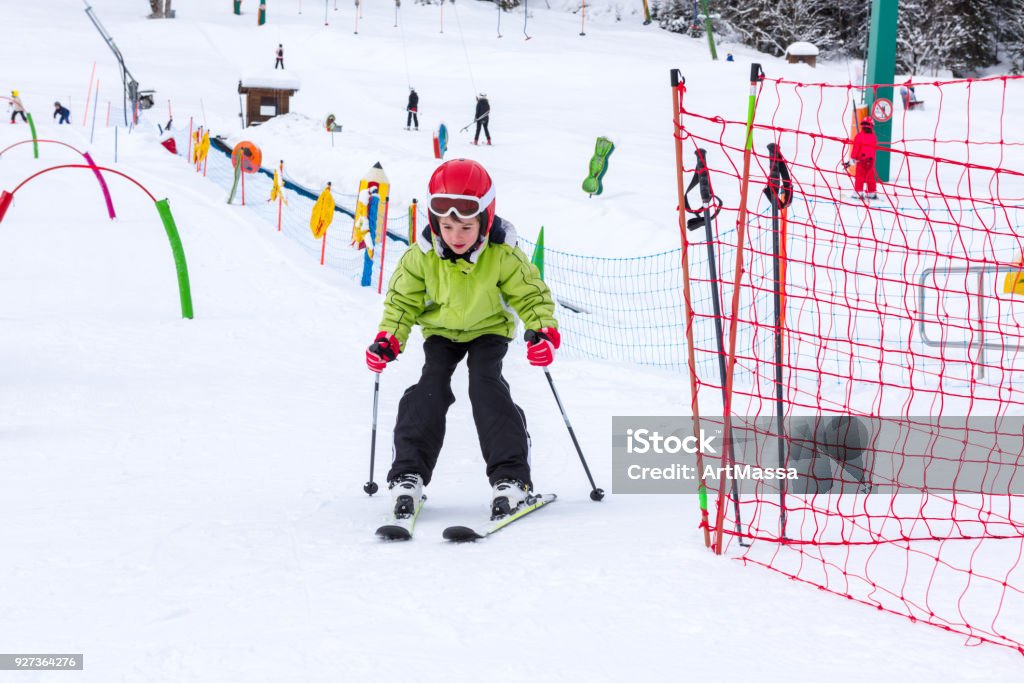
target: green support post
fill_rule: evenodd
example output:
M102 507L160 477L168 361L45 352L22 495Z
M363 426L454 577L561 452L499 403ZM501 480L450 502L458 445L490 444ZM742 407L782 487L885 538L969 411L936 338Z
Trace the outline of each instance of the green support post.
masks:
M718 60L715 42L713 37L712 24L708 6L707 0L701 0L701 7L705 17L705 23L706 33L709 45L712 60L716 61Z
M873 112L873 104L878 98L893 101L897 42L897 26L899 10L898 0L872 0L865 99L869 114ZM888 150L892 139L892 126L891 118L885 122L875 121L875 131L880 147L876 156L875 167L879 180L887 183L890 179L890 154Z

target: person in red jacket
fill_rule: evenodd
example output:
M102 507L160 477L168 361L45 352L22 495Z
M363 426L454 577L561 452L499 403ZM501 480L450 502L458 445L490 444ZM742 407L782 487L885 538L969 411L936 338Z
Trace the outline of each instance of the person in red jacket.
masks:
M872 199L877 199L876 188L875 160L877 149L877 139L873 129L873 120L867 116L860 124L860 131L854 139L851 154L851 162L855 164L855 177L854 188L858 197ZM866 182L867 188L867 194L862 193Z

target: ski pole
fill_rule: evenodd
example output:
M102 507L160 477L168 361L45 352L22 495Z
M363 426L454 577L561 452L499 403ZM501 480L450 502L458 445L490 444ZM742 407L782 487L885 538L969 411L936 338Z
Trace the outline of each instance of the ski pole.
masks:
M772 209L773 259L774 290L773 296L775 323L775 367L777 442L779 468L785 467L785 444L783 390L783 352L785 269L785 244L786 238L785 213L793 198L793 186L786 162L777 144L770 142L767 146L770 160L770 170L769 181L764 190ZM786 504L786 483L784 479L779 481L780 491L780 538L786 538L787 509Z
M377 426L379 389L380 374L378 373L375 378L373 402L372 427L370 462L370 474L368 482L363 487L364 492L371 496L378 491L378 485L373 481L374 477L375 453Z
M475 124L483 118L489 115L489 111L475 118L472 122L460 129L460 132L465 132L469 130L469 128Z
M544 367L543 369L572 441L575 447L587 477L592 488L590 495L591 500L596 502L602 500L605 494L604 490L597 487L578 441L562 403L548 368ZM532 330L528 330L525 335L525 340L529 343L536 343L539 339L537 333Z
M728 405L726 381L727 376L721 306L719 295L719 279L714 245L713 222L720 211L722 204L711 188L709 170L706 163L707 150L699 147L695 152L697 160L693 178L687 191L697 184L701 196L702 208L700 212L703 216L689 220L687 226L689 231L705 227L705 239L708 257L716 343L718 350L718 362L724 406ZM731 492L736 520L736 532L741 546L746 546L742 532L739 502L739 494L736 478L731 480ZM726 448L725 456L731 466L735 465L735 457L730 423L726 420L725 436Z

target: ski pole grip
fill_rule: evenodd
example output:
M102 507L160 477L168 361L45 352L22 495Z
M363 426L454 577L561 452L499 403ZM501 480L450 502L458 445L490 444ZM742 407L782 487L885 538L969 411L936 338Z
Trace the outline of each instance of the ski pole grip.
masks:
M524 340L529 344L533 344L538 342L540 338L536 332L532 330L526 330L524 336Z
M707 150L699 147L695 152L697 159L695 170L695 174L699 182L699 189L703 205L707 206L711 203L712 195L708 171L706 160Z

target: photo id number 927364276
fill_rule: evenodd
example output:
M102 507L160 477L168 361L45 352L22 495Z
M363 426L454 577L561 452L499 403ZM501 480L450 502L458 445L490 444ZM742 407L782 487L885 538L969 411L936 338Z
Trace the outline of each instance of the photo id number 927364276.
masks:
M83 670L83 655L79 654L0 654L0 671L9 670Z

